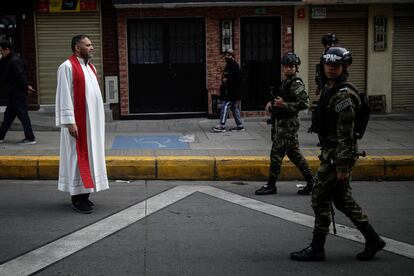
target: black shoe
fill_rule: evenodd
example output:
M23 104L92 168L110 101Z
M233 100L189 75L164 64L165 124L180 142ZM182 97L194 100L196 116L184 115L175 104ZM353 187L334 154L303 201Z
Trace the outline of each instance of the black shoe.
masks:
M76 211L80 213L87 214L92 213L92 208L85 199L80 201L72 202L72 208Z
M233 127L228 130L230 131L245 131L245 128L242 126L235 126L237 127Z
M357 254L357 260L364 261L368 261L373 259L376 253L384 248L386 244L385 241L378 237L378 239L374 241L368 241L366 242L364 251Z
M226 130L225 126L219 125L218 125L212 128L213 133L214 132L226 132Z
M300 251L291 253L290 257L292 260L301 261L324 261L325 259L325 254L323 249L321 250L317 250L311 246L309 246L304 249Z
M277 193L277 189L276 186L272 186L266 185L257 190L255 192L256 195L262 195L275 194Z
M297 191L297 194L304 195L310 195L312 192L313 186L308 185L307 184L304 188Z
M34 140L30 140L25 138L25 139L22 140L17 143L20 145L31 145L36 144L36 141Z

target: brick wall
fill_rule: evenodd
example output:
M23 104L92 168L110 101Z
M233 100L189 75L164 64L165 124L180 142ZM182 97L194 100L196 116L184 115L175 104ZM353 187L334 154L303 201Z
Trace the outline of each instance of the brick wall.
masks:
M154 18L171 17L205 17L206 43L206 69L207 73L206 78L208 94L208 112L211 113L211 94L217 94L218 92L221 79L221 73L224 66L223 56L220 52L220 21L223 19L233 19L234 23L234 35L233 42L236 59L240 63L240 17L247 16L256 16L254 7L214 7L210 8L203 8L161 9L119 9L117 14L119 67L120 87L120 94L121 116L127 116L129 108L128 103L128 75L127 66L128 62L127 57L127 35L126 20L132 18L144 18L149 17ZM282 16L282 22L282 54L292 50L292 34L287 34L287 27L293 25L292 12L292 7L288 6L281 6L279 7L266 7L266 14L262 16ZM243 115L248 116L248 111Z

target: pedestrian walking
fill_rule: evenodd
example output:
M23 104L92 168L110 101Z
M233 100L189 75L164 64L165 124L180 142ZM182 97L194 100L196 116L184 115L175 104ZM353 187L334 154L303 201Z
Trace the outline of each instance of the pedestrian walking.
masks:
M220 98L222 102L220 117L220 123L216 126L211 129L215 132L225 132L226 130L225 124L230 110L231 110L236 124L236 126L229 129L231 131L244 131L245 129L242 122L240 110L241 98L241 93L240 89L241 81L241 72L239 64L235 60L233 49L229 49L225 54L225 59L226 65L223 71L222 76L222 82L220 88Z
M284 78L279 89L275 93L272 103L268 103L266 108L272 112L274 131L274 135L270 157L271 158L269 177L266 185L255 191L255 194L259 195L276 194L277 190L276 183L280 174L282 161L285 155L290 159L301 172L307 183L305 187L297 192L300 194L307 195L311 193L314 181L312 173L305 158L303 156L299 148L298 134L299 126L299 120L298 115L299 111L309 108L309 99L303 82L300 78L296 77L300 63L300 59L295 53L289 53L282 57L282 70Z
M350 185L352 168L356 162L357 152L357 138L356 126L359 119L355 115L362 103L359 94L347 85L348 69L352 62L352 54L344 48L338 47L330 47L322 57L322 61L327 80L327 84L322 91L318 107L317 128L321 144L320 166L317 175L317 180L312 193L312 205L315 215L313 238L311 244L303 250L291 253L291 259L301 261L321 261L325 260L324 246L331 222L331 214L332 202L342 212L346 215L363 235L366 241L364 250L356 256L358 260L366 261L373 259L376 253L384 248L385 244L370 224L367 217L353 198Z
M32 127L27 108L27 94L32 95L35 93L35 89L28 83L28 70L26 61L24 59L13 52L13 44L7 40L0 43L0 52L1 56L0 63L0 89L1 93L7 93L7 106L4 115L3 121L0 128L0 143L4 143L4 139L9 129L16 117L21 121L23 127L25 138L18 142L20 145L27 145L36 144L35 136L33 132Z
M57 78L56 109L56 125L61 128L59 174L58 187L59 191L69 192L71 196L72 206L75 211L82 213L91 213L94 205L89 199L89 193L109 189L105 161L105 122L102 96L98 82L96 69L90 62L92 55L93 47L90 38L86 35L78 35L72 38L71 47L74 54L59 66Z

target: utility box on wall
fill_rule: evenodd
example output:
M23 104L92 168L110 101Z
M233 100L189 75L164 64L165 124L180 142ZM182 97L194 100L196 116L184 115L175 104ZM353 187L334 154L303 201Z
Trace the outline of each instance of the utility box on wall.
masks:
M105 89L106 103L118 103L118 77L116 76L106 76L105 79Z

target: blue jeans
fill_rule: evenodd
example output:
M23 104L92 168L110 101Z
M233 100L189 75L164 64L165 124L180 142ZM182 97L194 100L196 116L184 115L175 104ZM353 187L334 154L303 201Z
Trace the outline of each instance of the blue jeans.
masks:
M242 123L240 111L239 101L224 101L222 106L221 109L220 119L220 123L223 127L226 123L227 117L229 113L229 110L231 110L237 126L242 126Z

